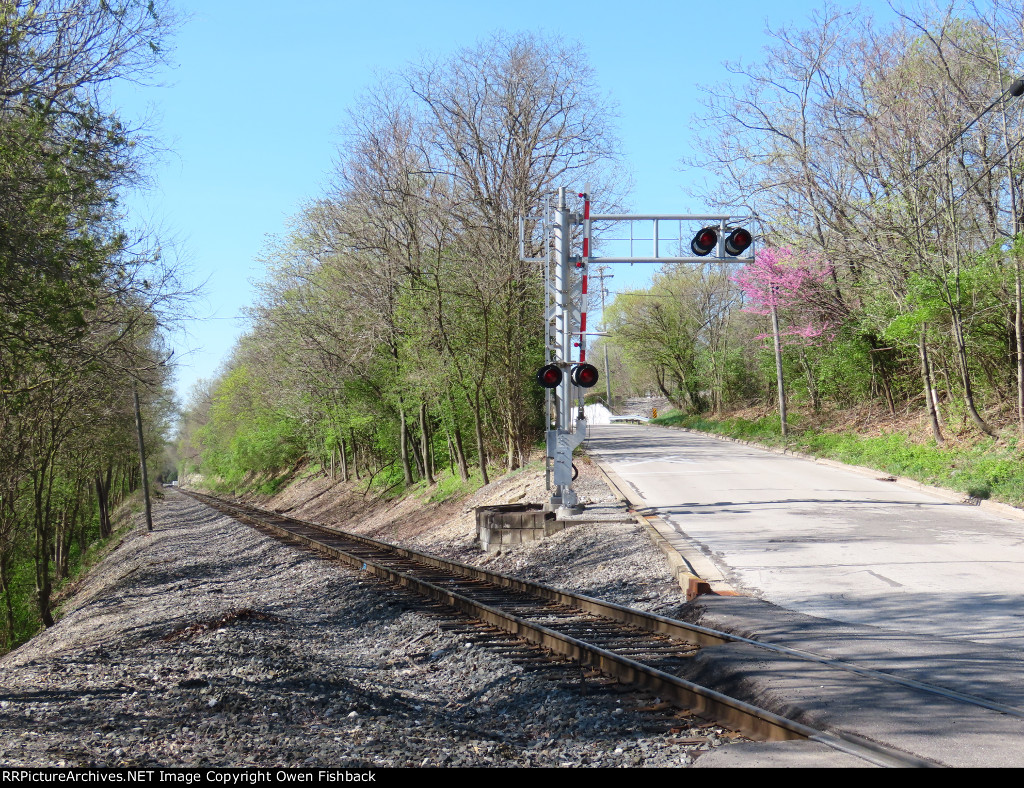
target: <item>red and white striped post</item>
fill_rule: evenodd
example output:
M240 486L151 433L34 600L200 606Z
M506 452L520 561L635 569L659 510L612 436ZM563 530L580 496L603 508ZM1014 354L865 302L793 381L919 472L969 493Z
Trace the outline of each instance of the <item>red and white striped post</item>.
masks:
M578 266L581 270L581 288L580 319L579 360L581 364L586 362L586 332L588 301L588 274L590 258L590 242L591 232L589 184L586 184L584 193L578 195L584 199L582 254Z

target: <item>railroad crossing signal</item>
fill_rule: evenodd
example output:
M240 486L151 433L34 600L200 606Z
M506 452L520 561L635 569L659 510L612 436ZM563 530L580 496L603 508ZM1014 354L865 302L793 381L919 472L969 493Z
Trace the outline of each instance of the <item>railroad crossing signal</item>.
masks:
M591 388L598 382L599 374L596 367L588 363L585 363L574 366L570 374L570 378L573 384L582 388Z
M751 245L753 239L749 231L743 228L735 228L726 239L724 245L726 253L734 257L739 255Z
M578 364L572 367L568 377L573 386L578 386L582 389L588 389L596 386L598 377L597 368L594 364ZM546 364L537 370L537 384L547 389L556 389L562 384L562 371L558 364Z
M570 211L564 186L548 196L538 215L519 217L520 260L543 265L545 286L544 317L545 366L538 370L535 381L546 391L548 489L553 491L548 505L570 512L578 508L578 497L572 487L572 452L587 436L583 391L598 383L598 371L586 358L588 338L596 333L587 329L589 265L594 262L674 264L720 262L725 264L751 260L752 233L740 225L757 220L754 216L736 216L725 214L605 214L592 214L589 185L578 195L582 200L582 212ZM595 257L592 242L592 222L628 228L628 239L608 237L607 256ZM685 237L695 223L699 228L690 245L691 256L675 256L686 250ZM649 255L634 249L634 242L650 241ZM629 241L628 252L617 255L616 243ZM570 249L580 240L579 255Z
M705 227L698 231L691 242L690 248L695 256L704 257L714 251L718 243L718 233L715 227ZM725 240L724 249L729 256L735 257L743 253L751 244L753 240L751 233L744 228L733 228Z
M549 389L557 388L561 383L563 378L563 374L560 368L554 364L547 364L538 371L536 378L537 383L544 388Z
M707 255L714 250L718 242L718 235L715 229L710 227L706 227L698 231L691 243L691 251L696 255L702 257Z
M591 388L598 382L599 374L596 367L587 363L572 366L569 378L573 385L583 388ZM555 389L563 382L563 372L557 364L549 364L542 367L536 374L536 383L546 389Z

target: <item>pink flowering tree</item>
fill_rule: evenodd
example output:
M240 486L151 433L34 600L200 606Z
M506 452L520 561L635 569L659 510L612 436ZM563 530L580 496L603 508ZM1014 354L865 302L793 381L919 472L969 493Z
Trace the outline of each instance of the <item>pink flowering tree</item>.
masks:
M732 279L744 293L745 311L768 316L774 309L778 314L786 316L786 326L780 326L780 336L792 338L791 342L807 346L833 340L838 323L829 317L828 282L833 274L832 265L814 253L798 251L788 247L769 247L758 251L753 262L743 267ZM767 338L768 333L757 338Z
M772 336L774 343L780 416L783 436L787 434L786 400L783 377L781 346L786 337L795 346L806 375L808 392L814 409L820 408L820 399L814 373L806 352L806 347L833 340L838 323L829 318L830 308L828 281L833 275L832 266L818 255L785 247L767 247L757 253L753 262L745 266L732 278L744 294L746 312L772 316L773 332L757 336L762 339ZM784 315L785 326L779 318Z

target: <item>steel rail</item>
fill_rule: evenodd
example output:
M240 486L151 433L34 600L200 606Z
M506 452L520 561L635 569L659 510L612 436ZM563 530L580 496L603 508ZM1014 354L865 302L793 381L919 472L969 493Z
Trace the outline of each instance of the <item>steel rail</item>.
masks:
M266 515L322 530L373 548L395 553L409 559L468 577L537 596L593 614L655 633L705 646L733 643L749 645L775 654L812 662L856 675L897 685L1024 719L1024 709L997 702L983 697L861 666L806 650L771 643L733 634L643 611L535 582L446 559L348 532L326 525L300 520L257 507L245 505L250 509ZM208 496L222 505L233 507L238 505Z
M735 640L730 635L602 601L451 561L255 507L243 506L189 491L182 492L239 520L300 542L317 551L452 608L585 665L592 666L629 683L651 691L754 738L771 741L809 739L877 765L931 767L936 763L847 734L822 731L644 664L630 658L470 598L448 588L331 545L262 518L270 518L294 524L440 568L472 570L472 574L500 579L505 587L563 602L581 600L594 610L606 610L617 614L619 623L634 624L647 616L654 620L660 634L666 634L665 629L711 635L715 644Z
M853 674L897 685L1024 719L1024 709L963 692L870 668L802 649L766 642L705 627L576 593L450 560L343 531L326 525L310 523L264 510L269 515L318 528L373 547L398 553L409 559L490 583L528 593L622 623L703 646L733 643L749 645L775 654L812 662Z

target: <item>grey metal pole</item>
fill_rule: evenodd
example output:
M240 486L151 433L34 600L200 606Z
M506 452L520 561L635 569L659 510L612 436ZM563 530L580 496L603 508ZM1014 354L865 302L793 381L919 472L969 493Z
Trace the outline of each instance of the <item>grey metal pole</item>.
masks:
M573 344L572 323L572 308L570 278L570 230L569 213L566 203L566 187L560 187L558 191L558 220L556 242L556 247L558 258L561 311L563 317L561 341L562 345L562 360L566 362L571 361ZM560 412L560 428L568 430L573 422L572 409L571 383L567 376L563 381L559 396Z
M771 313L777 378L778 396L782 436L788 436L786 399L784 385L780 333L777 308L774 302L774 291Z
M610 383L608 355L607 344L605 343L603 348L604 352L604 371L606 386L606 401L608 410L611 411L611 404L612 406Z
M557 356L560 361L568 361L571 344L571 307L568 296L568 270L569 226L564 187L558 188L552 232L554 249L554 296L556 303L556 330ZM558 387L551 392L555 401L555 422L553 430L549 435L557 435L560 430L567 429L571 421L567 410L570 406L568 392L569 382L566 377ZM563 484L556 482L550 497L550 503L553 507L562 505Z
M140 463L144 496L147 527L147 531L152 531L153 527L145 448L144 443L139 397L136 389L133 385L133 394L136 426L137 430L137 436L140 458Z
M605 300L607 293L604 282L605 278L613 278L614 275L606 273L608 266L602 265L597 267L601 291L602 326L602 330L606 332L607 326L605 319ZM612 404L611 394L607 342L607 337L602 343L604 354L604 371L606 387L606 405L610 412Z
M552 429L551 421L552 411L552 390L545 387L545 410L544 414L545 428L545 435ZM545 450L545 490L551 492L551 457L549 452Z

